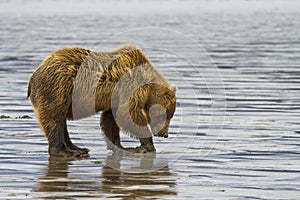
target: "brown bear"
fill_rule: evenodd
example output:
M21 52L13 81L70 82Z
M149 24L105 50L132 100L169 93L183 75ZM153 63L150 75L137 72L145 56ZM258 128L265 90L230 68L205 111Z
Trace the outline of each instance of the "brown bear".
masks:
M112 51L106 52L99 52L77 47L72 47L60 49L53 52L48 56L31 76L28 85L28 95L29 96L35 111L36 117L42 130L46 134L49 144L48 151L50 155L57 156L74 157L87 155L89 151L87 148L79 148L70 141L66 120L75 120L90 116L98 112L102 111L100 124L105 136L107 144L107 148L111 150L122 149L135 152L151 152L155 151L152 136L167 137L170 121L174 114L176 105L176 97L175 93L176 87L170 84L167 79L156 70L140 48L132 45L126 45ZM136 148L123 148L121 144L119 134L120 128L135 138L139 138L141 146Z

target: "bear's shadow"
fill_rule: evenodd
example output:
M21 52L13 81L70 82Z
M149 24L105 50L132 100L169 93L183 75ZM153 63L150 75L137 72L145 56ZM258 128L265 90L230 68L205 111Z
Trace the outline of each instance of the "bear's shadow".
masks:
M176 189L176 184L174 174L171 173L167 162L157 164L156 155L154 154L146 154L142 155L136 154L125 154L113 153L112 155L108 155L105 161L105 164L102 163L100 179L98 174L88 172L83 177L79 169L77 176L71 168L77 160L68 160L60 158L50 157L49 159L47 168L41 177L38 178L37 183L37 187L34 191L37 196L53 199L66 198L96 197L100 198L109 197L139 198L158 198L166 195L171 196L177 195ZM89 194L88 197L84 195ZM88 169L88 167L83 170Z

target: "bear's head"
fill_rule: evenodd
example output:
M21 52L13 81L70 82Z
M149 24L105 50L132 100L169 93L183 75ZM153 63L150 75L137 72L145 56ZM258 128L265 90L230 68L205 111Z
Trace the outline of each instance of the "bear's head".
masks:
M148 105L145 108L145 113L148 119L149 124L152 132L154 136L163 137L167 138L171 119L172 119L176 108L176 96L175 94L176 90L176 86L171 85L170 88L165 87L161 86L158 86L159 89L155 90L155 93L153 97L149 99Z
M133 134L139 137L146 136L145 131L150 129L148 128L150 125L151 133L155 136L164 137L168 137L168 133L170 122L173 117L176 107L176 86L171 85L167 87L159 84L151 83L141 87L134 92L130 99L129 104L129 112L131 120L137 125L134 129L128 132L134 132L138 131L138 134Z
M140 48L132 46L127 46L122 53L111 65L116 68L112 74L119 74L116 79L117 83L112 96L113 102L112 107L116 109L116 123L124 130L132 136L139 137L148 137L153 136L168 137L168 133L170 122L173 117L176 107L176 86L170 85L166 78L156 70Z

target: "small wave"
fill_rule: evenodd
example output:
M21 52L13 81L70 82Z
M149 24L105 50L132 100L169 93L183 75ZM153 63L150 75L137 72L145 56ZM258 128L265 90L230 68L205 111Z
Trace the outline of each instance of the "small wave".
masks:
M0 58L0 61L15 61L19 60L19 57L13 56L5 56L2 58Z

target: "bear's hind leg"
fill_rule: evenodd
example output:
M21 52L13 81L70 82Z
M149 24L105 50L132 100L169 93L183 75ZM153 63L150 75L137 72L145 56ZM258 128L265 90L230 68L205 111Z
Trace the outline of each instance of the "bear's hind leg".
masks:
M36 110L36 115L40 125L48 140L48 151L50 156L71 157L76 157L80 156L80 153L72 150L66 145L65 137L66 121L67 120L62 117L54 117L48 114L51 112L38 112L38 110Z
M104 132L108 150L112 150L123 149L123 148L120 142L120 137L119 132L120 130L117 124L116 124L111 108L110 110L104 111L102 113L100 123L103 132Z
M43 123L42 119L41 121L40 119L40 123L47 137L49 146L48 147L48 151L51 156L74 157L73 156L78 157L76 156L80 156L74 152L67 147L65 143L64 134L64 123L63 121L55 120L50 120L48 117L47 123Z

